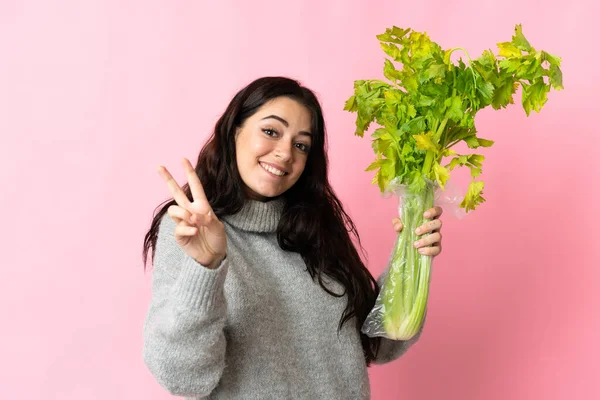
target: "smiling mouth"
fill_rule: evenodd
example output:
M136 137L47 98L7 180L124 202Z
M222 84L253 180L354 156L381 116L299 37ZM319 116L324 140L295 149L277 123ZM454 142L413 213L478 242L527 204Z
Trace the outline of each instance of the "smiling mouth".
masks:
M280 170L267 164L260 162L262 163L259 163L263 169L271 174L276 176L278 177L282 177L288 175L288 173Z

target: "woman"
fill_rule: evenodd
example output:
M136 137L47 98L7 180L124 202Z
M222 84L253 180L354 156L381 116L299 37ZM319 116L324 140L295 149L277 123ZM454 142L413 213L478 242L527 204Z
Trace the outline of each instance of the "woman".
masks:
M271 77L255 80L235 96L217 123L213 134L201 151L195 170L187 159L183 163L188 182L182 189L163 166L158 169L174 198L158 211L145 238L144 262L151 247L154 266L152 296L144 329L144 360L156 380L171 393L192 398L207 397L213 399L357 399L370 397L367 367L372 363L385 363L400 357L418 338L421 333L407 342L368 337L359 331L377 297L379 285L362 262L349 234L359 238L353 223L343 209L328 181L325 129L321 108L314 94L289 78ZM436 207L427 211L434 220L422 228L422 233L433 232L420 240L423 253L435 256L441 252L441 209ZM402 230L401 221L393 219L396 231Z

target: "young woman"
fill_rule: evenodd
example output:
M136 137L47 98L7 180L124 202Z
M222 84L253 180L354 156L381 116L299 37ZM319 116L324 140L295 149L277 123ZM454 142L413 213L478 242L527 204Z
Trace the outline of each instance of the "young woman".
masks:
M183 163L188 183L181 188L164 166L158 169L174 198L162 206L154 218L144 244L144 263L151 248L154 269L151 300L144 329L144 360L156 380L172 394L191 398L232 399L367 399L370 395L367 367L372 363L382 364L398 358L418 339L420 333L407 342L368 337L359 330L374 305L383 276L377 282L362 262L350 236L358 237L354 224L344 211L328 180L325 128L321 108L314 94L294 80L278 77L257 79L237 93L216 125L213 134L201 151L195 169L186 158ZM441 252L441 208L435 207L425 213L434 220L421 227L421 234L430 233L417 243L424 254L435 256ZM398 218L392 221L397 232L403 228Z

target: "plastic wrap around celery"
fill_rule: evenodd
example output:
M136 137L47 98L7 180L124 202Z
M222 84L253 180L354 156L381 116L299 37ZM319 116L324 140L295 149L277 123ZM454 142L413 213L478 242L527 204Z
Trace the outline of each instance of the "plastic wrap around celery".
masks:
M415 193L406 188L400 196L400 213L404 228L398 235L392 254L387 278L384 282L380 292L381 310L374 310L382 313L383 325L385 336L395 340L407 340L413 337L420 329L424 318L428 300L432 259L431 257L419 254L413 244L418 238L415 232L416 228L429 221L423 217L424 212L434 206L434 188L432 184L427 184L422 190Z

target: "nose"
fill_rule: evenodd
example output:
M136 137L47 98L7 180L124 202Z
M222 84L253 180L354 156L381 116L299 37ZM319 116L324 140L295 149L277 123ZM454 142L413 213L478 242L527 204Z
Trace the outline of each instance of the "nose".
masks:
M292 144L282 140L278 144L275 150L275 156L284 162L290 162L292 159L293 152L292 151Z

